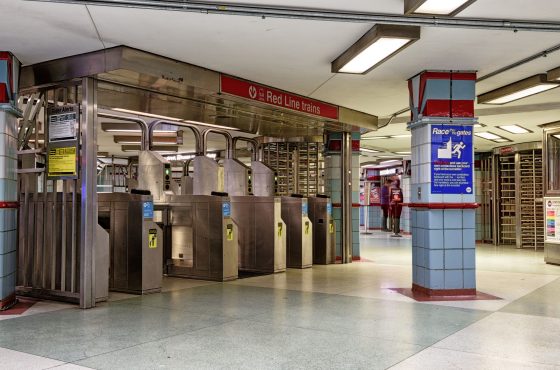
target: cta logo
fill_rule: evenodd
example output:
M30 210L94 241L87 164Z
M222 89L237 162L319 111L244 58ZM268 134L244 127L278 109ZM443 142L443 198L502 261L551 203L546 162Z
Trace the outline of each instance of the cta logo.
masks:
M251 99L256 99L257 97L257 90L255 86L251 85L249 88L249 95Z

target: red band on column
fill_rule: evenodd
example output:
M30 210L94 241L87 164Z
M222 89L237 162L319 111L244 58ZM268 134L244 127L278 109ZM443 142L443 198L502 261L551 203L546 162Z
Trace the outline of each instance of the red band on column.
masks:
M0 201L0 208L19 208L19 203L17 202L8 202Z
M409 206L411 208L417 208L438 209L475 209L480 206L476 203L410 203Z

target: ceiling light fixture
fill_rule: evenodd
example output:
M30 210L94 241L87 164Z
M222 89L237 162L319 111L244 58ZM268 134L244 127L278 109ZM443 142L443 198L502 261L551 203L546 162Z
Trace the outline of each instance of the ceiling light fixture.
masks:
M409 155L412 153L409 151L397 151L399 152L395 152L395 154L404 155Z
M419 39L420 37L420 27L416 26L406 26L386 25L378 24L371 29L337 58L331 63L331 72L336 73L367 74L367 73Z
M552 82L553 81L560 82L560 67L556 68L547 72L547 80Z
M149 113L142 112L119 108L112 108L112 110L125 113L154 118L164 120L175 122L182 122L191 124L198 125L205 127L221 129L227 130L238 131L239 129L234 127L212 124L189 120L180 119L173 117L166 116Z
M387 160L379 162L381 164L398 163L396 162L401 163L401 161L396 159L392 159L394 160Z
M532 131L518 125L505 125L503 126L498 126L498 128L499 128L513 134L522 134L531 133Z
M371 136L369 137L362 137L361 140L373 140L388 139L391 137L387 136Z
M361 151L369 153L379 153L382 151L366 148L362 148L364 147L360 148L360 152Z
M412 137L412 134L401 134L399 135L395 135L389 136L392 138L408 138Z
M543 92L560 86L558 83L548 82L546 74L539 74L525 79L500 88L491 91L478 96L478 104L484 104L503 105L523 98Z
M415 14L416 15L441 15L454 16L476 1L477 0L405 0L404 5L404 13L407 15Z
M472 126L475 128L481 128L486 127L486 125L481 123L477 123Z
M490 141L497 142L510 142L512 141L508 139L490 132L475 132L474 135Z

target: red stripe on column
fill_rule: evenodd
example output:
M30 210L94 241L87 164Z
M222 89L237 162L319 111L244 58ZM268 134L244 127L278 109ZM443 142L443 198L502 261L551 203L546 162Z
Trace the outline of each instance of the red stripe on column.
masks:
M17 202L6 202L0 201L0 208L17 208L19 207L19 203Z
M475 209L479 207L479 204L475 203L410 203L408 206L411 208L417 208L438 209Z

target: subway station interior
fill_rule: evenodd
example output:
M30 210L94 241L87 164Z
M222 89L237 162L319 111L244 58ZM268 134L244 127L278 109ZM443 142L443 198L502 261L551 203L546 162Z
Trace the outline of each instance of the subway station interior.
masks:
M180 0L0 0L0 369L506 369L560 369L560 2L552 0L346 0L262 0L196 1Z

